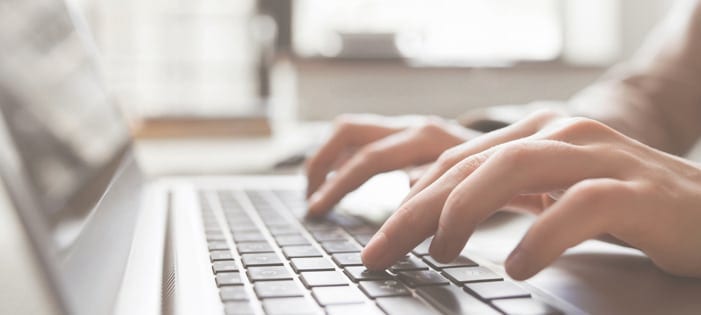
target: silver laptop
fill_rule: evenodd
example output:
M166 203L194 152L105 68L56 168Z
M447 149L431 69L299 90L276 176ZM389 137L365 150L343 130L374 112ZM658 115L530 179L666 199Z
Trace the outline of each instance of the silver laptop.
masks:
M578 314L588 312L620 313L626 310L671 310L675 313L699 312L699 281L676 280L658 273L649 265L636 265L643 280L655 274L653 285L663 285L675 292L643 292L637 287L644 283L626 279L636 297L597 296L592 288L607 281L579 281L558 273L557 265L534 279L542 288L508 279L499 264L486 253L470 250L449 264L439 263L427 255L428 240L385 272L367 272L360 262L360 252L377 228L358 217L337 212L320 221L305 221L304 179L298 176L245 176L144 178L134 160L127 130L100 83L84 30L61 1L25 0L0 2L0 19L4 21L0 33L0 150L2 179L0 225L3 248L1 313L96 314L511 314ZM508 248L499 242L493 226L474 237L478 247L501 250ZM621 270L646 259L639 255L613 259ZM624 305L643 296L651 299L638 301L638 306ZM585 257L593 266L602 261ZM494 239L480 242L480 234ZM510 231L499 234L515 239ZM503 217L490 222L498 226ZM590 288L576 287L583 282Z

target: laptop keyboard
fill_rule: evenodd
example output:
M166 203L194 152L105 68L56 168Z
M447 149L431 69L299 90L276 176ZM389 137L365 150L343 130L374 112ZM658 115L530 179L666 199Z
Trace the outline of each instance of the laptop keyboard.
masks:
M361 263L360 253L377 229L354 217L333 213L323 220L309 221L302 219L307 208L300 191L218 191L200 193L202 215L212 266L213 280L219 290L225 314L361 314L365 315L378 314L561 314L558 309L535 298L524 288L463 256L449 263L439 263L428 255L430 239L417 246L410 254L385 271L367 271Z

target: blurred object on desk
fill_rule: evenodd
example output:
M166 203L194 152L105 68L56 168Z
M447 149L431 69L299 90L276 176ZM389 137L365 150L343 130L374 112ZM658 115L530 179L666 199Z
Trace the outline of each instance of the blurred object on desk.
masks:
M132 125L133 133L136 138L167 138L210 137L214 138L223 137L266 137L271 135L270 119L265 111L266 105L260 105L246 112L203 112L167 113L151 116L147 115L141 117Z

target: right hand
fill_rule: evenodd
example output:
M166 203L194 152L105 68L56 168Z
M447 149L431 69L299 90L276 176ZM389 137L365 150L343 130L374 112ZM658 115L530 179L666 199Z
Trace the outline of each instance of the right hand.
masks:
M334 131L328 141L324 143L315 155L308 159L306 166L308 180L307 195L309 203L309 216L314 217L324 215L347 194L360 186L376 174L430 163L434 161L447 149L474 138L481 133L463 127L457 124L435 117L421 117L417 119L407 119L407 117L386 117L371 115L345 115L336 119ZM336 175L327 177L334 170Z

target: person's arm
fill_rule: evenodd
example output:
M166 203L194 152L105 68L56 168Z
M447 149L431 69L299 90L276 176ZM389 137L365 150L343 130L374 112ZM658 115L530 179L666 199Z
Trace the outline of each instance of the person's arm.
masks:
M635 57L628 62L613 68L602 80L575 96L570 103L574 113L599 120L629 136L658 149L677 155L685 154L696 143L701 131L701 1L685 1L676 7L665 21L655 30Z

